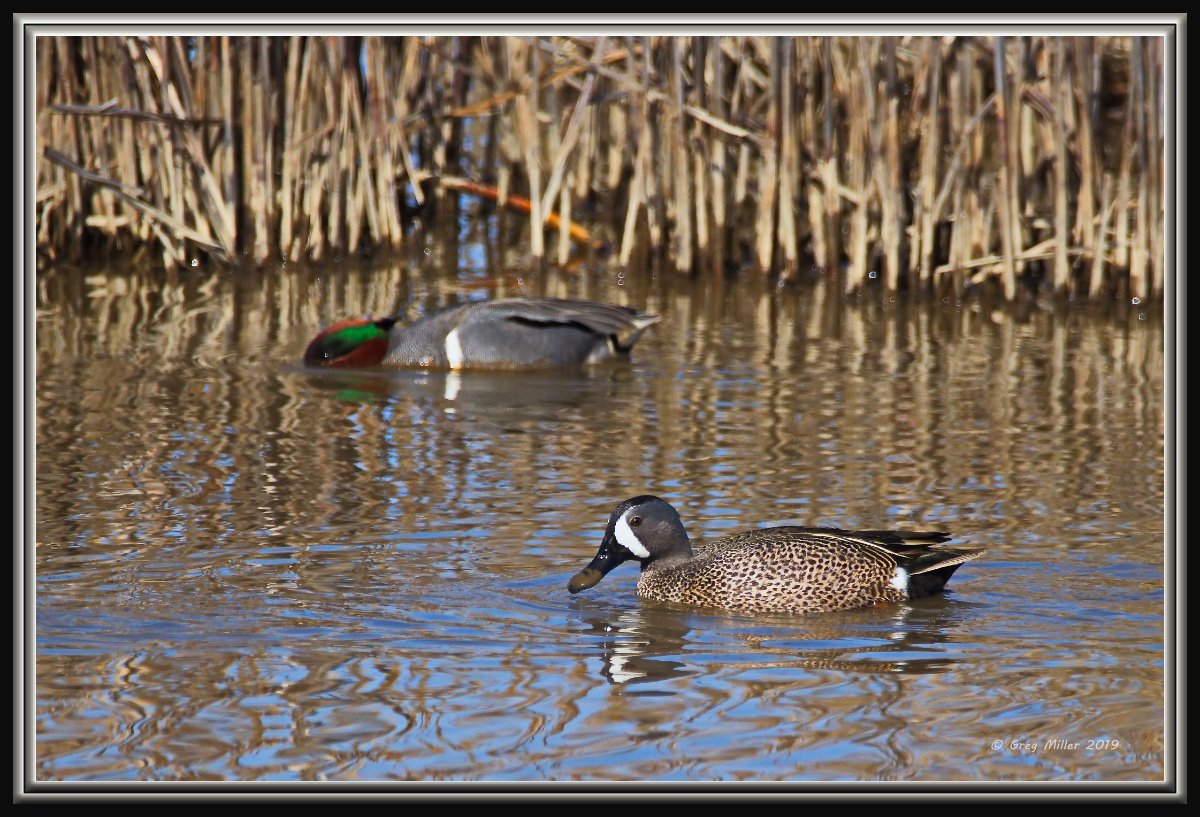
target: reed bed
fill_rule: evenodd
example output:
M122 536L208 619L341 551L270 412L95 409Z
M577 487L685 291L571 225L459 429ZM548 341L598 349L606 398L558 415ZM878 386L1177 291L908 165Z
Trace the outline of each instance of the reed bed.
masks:
M400 250L417 212L423 221L456 218L463 198L482 198L536 226L522 237L534 262L608 248L622 268L717 275L748 267L786 282L808 275L834 276L848 293L877 278L881 287L960 292L984 284L1013 300L1022 288L1092 297L1161 295L1164 282L1164 44L1161 38L1108 37L942 38L916 37L212 37L43 37L37 39L37 248L43 262L125 251L157 255L167 268L248 257L259 265Z

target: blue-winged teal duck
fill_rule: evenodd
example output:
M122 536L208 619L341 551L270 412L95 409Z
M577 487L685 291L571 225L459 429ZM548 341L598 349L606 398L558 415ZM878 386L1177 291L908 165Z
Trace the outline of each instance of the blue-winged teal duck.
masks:
M310 342L303 357L306 366L359 367L380 365L401 368L487 369L528 369L583 365L627 356L643 331L660 318L630 308L586 301L521 298L467 303L443 309L402 327L392 317L379 320L348 319L326 329Z
M777 527L752 530L727 536L694 553L677 511L661 498L645 495L622 501L613 511L596 557L568 583L572 595L595 585L612 569L626 560L639 560L642 569L636 593L643 598L744 612L828 612L916 598L940 592L960 564L983 555L984 550L941 547L950 534L937 532L849 531L831 528Z

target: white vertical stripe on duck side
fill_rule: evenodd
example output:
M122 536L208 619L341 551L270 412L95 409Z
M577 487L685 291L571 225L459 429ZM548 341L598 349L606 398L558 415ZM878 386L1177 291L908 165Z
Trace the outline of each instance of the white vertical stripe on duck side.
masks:
M458 329L456 328L447 334L445 341L445 350L448 364L451 369L459 369L463 368L464 358L463 350L458 338Z

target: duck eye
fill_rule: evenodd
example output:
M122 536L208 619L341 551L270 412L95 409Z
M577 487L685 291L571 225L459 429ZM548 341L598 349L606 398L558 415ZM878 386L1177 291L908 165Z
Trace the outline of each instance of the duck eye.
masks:
M633 516L629 521L630 527L639 527L642 523L643 519L639 516Z

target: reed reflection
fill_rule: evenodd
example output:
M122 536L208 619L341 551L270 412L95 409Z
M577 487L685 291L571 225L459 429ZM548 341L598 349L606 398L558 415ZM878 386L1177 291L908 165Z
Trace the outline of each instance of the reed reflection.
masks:
M48 778L259 779L605 779L611 772L669 779L769 779L1138 777L1161 770L1163 755L1164 344L1161 314L1104 308L1015 308L970 298L948 304L866 291L851 300L822 278L791 290L753 279L723 282L670 277L618 286L603 272L454 271L415 265L290 271L271 276L165 275L158 271L53 271L37 279L36 466L37 717L39 773ZM747 619L643 604L619 575L604 600L578 605L563 584L594 550L614 501L646 491L677 506L697 544L758 524L941 529L990 555L943 600L800 619ZM311 372L295 364L315 329L347 314L419 314L458 299L522 294L613 301L665 316L626 365L524 377L481 373ZM1034 723L1121 734L1122 752L1031 760L979 752L985 736Z

